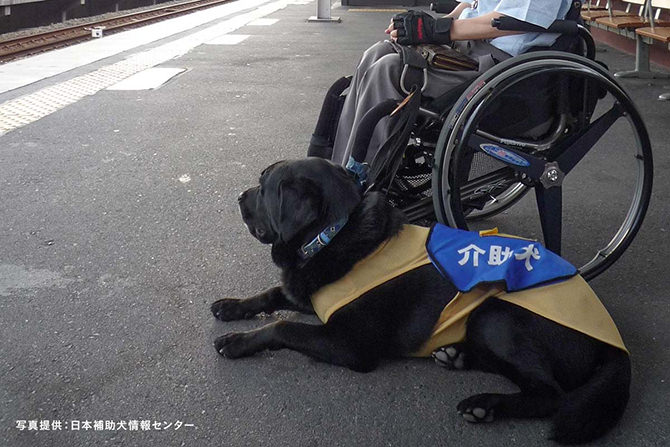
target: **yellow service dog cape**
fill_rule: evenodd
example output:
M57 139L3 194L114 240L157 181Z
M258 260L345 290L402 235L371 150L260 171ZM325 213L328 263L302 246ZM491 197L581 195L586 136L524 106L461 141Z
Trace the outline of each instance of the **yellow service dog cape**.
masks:
M426 247L432 232L456 231L469 234L461 243L449 232L455 243L447 246L445 251L454 251L451 260L435 262L436 267L451 280L466 264L475 269L492 259L502 267L501 279L495 280L488 270L479 280L468 274L464 285L454 282L460 291L444 308L429 340L412 356L427 357L435 350L443 346L461 342L465 339L467 316L488 298L500 299L522 307L557 323L583 333L627 352L617 328L606 309L583 278L563 265L548 267L556 272L540 273L540 262L544 257L555 256L536 242L510 236L497 235L497 231L483 233L461 232L438 224L432 229L406 224L399 234L382 243L375 251L354 265L351 271L339 280L323 287L312 296L312 306L323 324L338 310L374 288L406 272L433 262ZM515 274L534 271L531 279L511 279L505 274L511 269ZM475 266L475 253L480 256ZM444 245L441 237L438 245ZM436 246L432 240L431 249ZM472 239L473 234L479 241Z

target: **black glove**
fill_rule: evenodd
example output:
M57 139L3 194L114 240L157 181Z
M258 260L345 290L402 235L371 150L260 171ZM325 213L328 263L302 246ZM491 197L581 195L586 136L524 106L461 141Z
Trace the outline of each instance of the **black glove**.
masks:
M404 13L397 14L393 18L394 27L397 31L397 42L402 45L411 45L423 43L428 43L449 44L452 42L450 36L450 31L453 18L444 18L436 19L430 15L422 11L411 10Z

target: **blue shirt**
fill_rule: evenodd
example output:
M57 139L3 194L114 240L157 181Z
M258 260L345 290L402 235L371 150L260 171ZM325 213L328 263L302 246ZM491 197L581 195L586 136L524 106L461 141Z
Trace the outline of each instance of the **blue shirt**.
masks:
M495 11L508 16L543 27L547 28L557 19L564 19L571 5L572 0L457 0L462 3L467 3L471 5L462 12L458 19L474 18ZM517 35L504 36L493 39L489 43L513 56L523 53L532 47L539 46L550 46L558 39L559 34L525 33Z

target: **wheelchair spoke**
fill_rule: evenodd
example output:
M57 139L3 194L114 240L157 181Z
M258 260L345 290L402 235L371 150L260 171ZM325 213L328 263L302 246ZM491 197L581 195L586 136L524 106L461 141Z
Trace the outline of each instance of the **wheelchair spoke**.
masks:
M556 150L559 155L556 160L564 174L568 174L577 164L599 140L605 133L619 118L623 116L623 109L617 101L610 109L595 121L587 128L575 136L562 143Z
M555 253L561 256L562 215L562 188L559 186L547 188L540 184L535 186L536 199L543 235L545 247Z
M508 167L504 167L497 170L467 181L459 187L459 195L463 203L471 202L485 197L487 201L496 190L503 190L517 181L514 170Z

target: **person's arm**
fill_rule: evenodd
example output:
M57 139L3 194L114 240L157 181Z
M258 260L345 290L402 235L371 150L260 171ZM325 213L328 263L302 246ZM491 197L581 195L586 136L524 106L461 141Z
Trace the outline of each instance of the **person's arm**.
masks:
M450 34L451 41L464 40L470 40L489 39L508 35L521 34L521 32L515 31L506 31L500 30L491 26L491 20L505 15L498 12L491 12L474 18L460 19L454 19L451 25ZM397 40L397 31L392 20L389 26L385 31L386 34L389 34L392 40ZM469 6L465 3L460 3L452 13L458 9L463 5L467 5L463 9Z
M448 14L444 17L450 17L456 19L460 16L463 11L464 10L470 7L471 5L470 3L462 2L457 6Z
M505 16L498 12L491 12L478 17L465 19L455 19L452 23L450 33L451 41L464 40L470 40L489 39L509 35L519 34L522 32L500 30L491 26L491 21L496 18Z
M470 3L461 2L448 14L442 17L447 17L455 19L459 17L462 11L470 7ZM386 34L390 34L394 29L393 21L391 19L391 23L385 31ZM391 36L392 38L395 36Z

